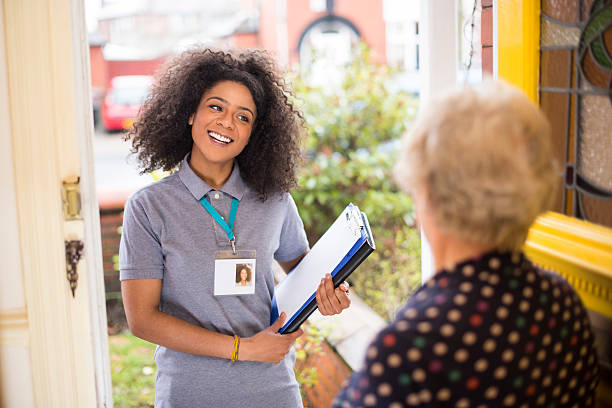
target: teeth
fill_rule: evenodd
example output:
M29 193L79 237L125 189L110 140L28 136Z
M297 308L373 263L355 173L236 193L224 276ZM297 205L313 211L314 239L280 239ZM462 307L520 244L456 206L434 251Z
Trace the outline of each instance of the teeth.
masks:
M217 133L212 131L208 131L208 134L213 138L218 141L225 143L229 143L233 140L232 139Z

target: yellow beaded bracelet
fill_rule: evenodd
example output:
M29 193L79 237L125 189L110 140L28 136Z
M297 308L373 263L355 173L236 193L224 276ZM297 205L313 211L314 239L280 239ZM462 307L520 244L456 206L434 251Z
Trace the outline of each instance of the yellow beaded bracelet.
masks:
M231 357L231 361L234 362L238 360L239 349L240 337L236 335L234 337L234 342Z

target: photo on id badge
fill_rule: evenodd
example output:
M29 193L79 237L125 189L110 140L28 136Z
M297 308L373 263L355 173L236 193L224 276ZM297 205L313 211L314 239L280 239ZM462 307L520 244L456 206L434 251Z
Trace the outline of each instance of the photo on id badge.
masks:
M238 257L218 257L215 261L215 269L214 296L225 295L240 295L253 294L255 290L256 266L254 258Z
M235 282L237 287L250 286L252 283L251 274L252 266L249 262L245 264L236 264L236 278Z

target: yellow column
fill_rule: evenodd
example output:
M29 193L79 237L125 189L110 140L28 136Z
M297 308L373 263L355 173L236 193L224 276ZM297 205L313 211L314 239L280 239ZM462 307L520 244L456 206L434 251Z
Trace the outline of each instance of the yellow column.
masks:
M538 101L539 48L540 30L539 16L540 12L540 0L500 0L496 2L497 16L497 36L495 40L497 44L498 77L504 79L523 90L529 98L536 102Z

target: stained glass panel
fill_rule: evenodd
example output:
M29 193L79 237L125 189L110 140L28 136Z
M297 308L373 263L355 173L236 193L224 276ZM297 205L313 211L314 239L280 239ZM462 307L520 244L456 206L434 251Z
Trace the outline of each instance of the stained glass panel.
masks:
M582 0L581 3L581 16L588 16L592 6L592 0ZM580 6L575 6L578 7Z
M578 152L578 170L580 175L590 184L594 187L612 193L612 105L607 97L600 95L584 95L581 99L581 119L580 140ZM608 118L607 122L602 120Z
M545 18L542 19L541 32L541 44L549 46L576 46L580 38L580 32L579 28L555 23Z
M575 7L576 0L552 0L548 1L542 1L542 11L547 15L557 20L570 23L576 23L578 19L577 7Z
M565 181L563 175L559 180L559 184L557 188L556 196L553 204L551 210L557 212L564 213L564 189Z
M597 220L598 223L605 226L612 226L612 200L602 200L584 193L580 193L581 205L581 210L584 215L584 218L588 220Z
M570 83L570 78L571 66L570 64L571 50L550 50L548 51L543 51L541 55L541 85L547 87L568 88Z
M610 80L612 72L606 71L604 67L596 62L596 58L594 58L593 54L592 49L586 49L581 62L581 67L583 74L591 84L593 84L595 87L604 88L606 87Z
M612 227L612 0L544 0L541 4L541 31L540 104L552 124L554 151L557 158L564 167L563 187L561 191L562 203L561 207L568 214L607 226Z
M570 100L569 95L561 93L551 93L542 94L540 102L542 109L547 113L549 117L566 118L568 114L568 108ZM553 146L553 151L559 164L565 164L567 155L566 146L568 127L567 121L563 120L559 120L550 122L552 128Z
M604 32L603 37L604 48L609 56L612 56L612 30L608 30Z

